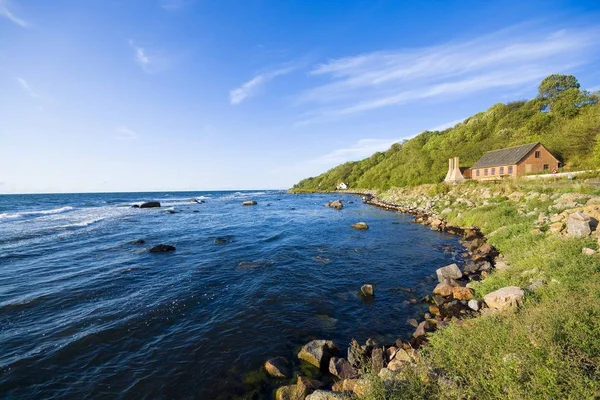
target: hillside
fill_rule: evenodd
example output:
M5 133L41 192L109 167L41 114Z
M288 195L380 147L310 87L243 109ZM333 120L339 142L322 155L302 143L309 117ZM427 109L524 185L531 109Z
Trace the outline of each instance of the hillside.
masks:
M364 160L342 164L316 177L304 179L293 187L293 191L333 190L339 182L345 182L353 189L383 189L441 182L446 174L448 158L458 156L461 166L470 166L488 151L537 141L541 142L561 160L567 170L587 168L597 168L600 163L600 109L599 96L580 89L580 85L574 76L552 75L543 80L539 86L539 94L535 99L495 104L486 111L478 113L453 127L442 131L426 131L409 140L395 144L386 152L379 152Z

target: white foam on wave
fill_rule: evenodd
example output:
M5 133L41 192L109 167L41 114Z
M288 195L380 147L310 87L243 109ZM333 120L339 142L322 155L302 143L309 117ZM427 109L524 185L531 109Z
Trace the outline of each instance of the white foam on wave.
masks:
M0 220L5 219L14 219L23 217L28 216L39 216L56 214L63 213L69 211L73 209L73 207L69 206L59 208L55 209L43 210L28 211L13 213L4 213L0 214Z
M66 228L85 227L91 225L97 222L99 222L105 219L106 218L100 217L98 218L94 218L86 220L80 222L76 222L69 224L58 226L55 228Z

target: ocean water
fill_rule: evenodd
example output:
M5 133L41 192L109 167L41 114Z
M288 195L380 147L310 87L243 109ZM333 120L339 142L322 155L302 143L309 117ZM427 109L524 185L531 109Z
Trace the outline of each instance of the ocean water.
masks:
M202 192L18 195L0 195L0 397L19 399L146 398L185 399L269 398L274 384L258 372L265 359L281 355L293 361L300 346L315 338L333 339L344 349L353 337L362 342L371 336L381 343L391 343L397 338L408 338L414 329L406 321L423 313L424 304L410 304L430 292L434 285L434 269L460 259L457 238L411 222L411 217L363 205L359 196L344 195L345 209L338 211L322 206L339 195L292 195L281 192ZM364 282L374 284L376 296L368 302L357 293ZM173 253L149 253L146 248L163 243L177 246ZM162 208L136 209L129 205L150 200L160 200ZM368 231L354 231L349 225L362 220L371 225ZM241 206L242 200L256 199L258 206ZM203 199L205 204L189 203L190 198ZM129 243L143 238L143 246ZM220 236L226 243L214 243Z

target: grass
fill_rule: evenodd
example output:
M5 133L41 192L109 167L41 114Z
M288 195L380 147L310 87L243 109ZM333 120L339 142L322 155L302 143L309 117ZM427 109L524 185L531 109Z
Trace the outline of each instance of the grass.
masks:
M547 283L540 289L527 294L524 306L516 312L484 316L464 321L463 325L453 324L430 335L429 343L421 350L422 360L413 370L406 371L393 380L384 382L377 377L371 377L371 390L362 398L366 400L385 399L590 399L600 398L600 257L582 255L582 247L598 248L597 238L573 239L534 231L537 215L526 217L527 211L548 212L551 201L512 202L500 197L492 197L488 206L470 207L455 207L447 217L452 224L463 226L477 225L487 234L495 232L488 240L500 250L512 268L495 272L486 279L473 285L476 298L502 287L512 285L526 288L533 280L542 279ZM525 193L535 190L545 194L564 193L562 187L513 183L517 188L507 188L507 192L518 189ZM594 195L598 190L572 185L570 191ZM429 193L442 193L441 188L433 188Z

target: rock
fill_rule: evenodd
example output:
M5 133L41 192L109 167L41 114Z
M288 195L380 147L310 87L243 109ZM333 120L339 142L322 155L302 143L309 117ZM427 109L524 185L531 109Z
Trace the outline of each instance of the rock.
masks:
M140 245L145 244L145 240L141 239L136 239L138 240L134 240L130 242L129 243L133 245Z
M339 393L329 391L321 390L316 390L305 398L307 400L342 400L346 398L345 396Z
M324 384L318 380L312 379L305 377L299 376L297 380L297 384L296 385L298 389L298 392L303 393L311 393L311 392L324 386Z
M452 279L444 279L443 281L437 284L433 291L433 294L438 295L445 297L452 295L453 289L455 287L460 286Z
M395 346L391 346L386 349L385 350L385 358L388 362L394 358L396 351L397 353L397 349Z
M302 347L302 348L298 354L298 358L307 362L317 367L321 368L322 371L327 371L331 357L337 354L339 350L333 341L325 340L313 340Z
M427 332L430 332L434 330L434 328L430 322L428 321L424 321L419 324L419 325L413 334L413 338L417 338L425 336Z
M503 259L497 259L494 265L497 271L505 271L509 269L510 269L510 265Z
M562 231L564 227L564 226L563 222L556 222L549 225L549 232L553 233L557 233Z
M468 301L468 306L471 310L476 311L478 311L480 308L479 302L477 300L473 299Z
M165 244L160 244L153 247L148 250L151 253L155 253L168 252L175 251L176 249L174 246Z
M362 295L367 296L374 296L374 290L372 285L370 284L365 284L361 286L361 291Z
M140 205L139 204L139 208L152 208L161 207L161 203L156 201L152 201L150 202L145 202Z
M488 261L482 261L484 262L480 262L476 265L478 266L478 271L490 271L492 268L492 264Z
M243 201L242 204L244 206L250 206L257 205L257 202L253 200L249 201Z
M440 310L438 306L436 305L430 305L429 308L429 313L435 316L439 316L440 314Z
M473 274L477 272L479 268L477 264L471 260L468 260L465 264L463 268L463 272L466 274Z
M496 249L491 245L487 243L486 243L476 249L475 253L480 256L485 258L488 257L495 257L498 253Z
M383 350L380 348L376 348L372 350L371 359L371 372L374 374L378 374L379 372L384 366Z
M359 222L352 225L353 230L354 229L361 230L365 230L369 229L369 226L364 222Z
M527 290L531 292L535 292L536 291L540 288L546 283L544 279L542 278L538 278L531 284L527 287Z
M278 388L275 393L275 400L299 400L304 399L307 393L303 393L301 389L299 389L297 385L287 385Z
M140 208L140 206L136 204L135 204L130 207L132 208Z
M282 378L286 379L290 377L290 372L288 367L289 363L288 360L283 357L275 357L265 362L264 366L268 374L273 377L278 378Z
M583 248L582 250L582 254L589 256L596 254L596 250L594 250L590 248Z
M484 296L484 301L489 308L498 310L499 311L514 309L518 308L522 303L526 294L521 288L514 286L510 286L499 289Z
M214 244L218 244L219 245L231 243L234 240L230 237L218 237L214 239Z
M457 265L454 263L441 268L436 270L436 274L439 282L443 282L446 279L458 279L462 277L462 273Z
M366 352L355 339L352 339L350 345L348 349L348 356L347 358L351 365L358 370L362 370L365 366L367 361L367 356Z
M326 204L327 207L333 208L337 210L339 210L343 209L343 204L341 200L334 200L336 201L331 201Z
M349 379L358 378L358 373L352 366L349 361L343 358L331 357L329 364L329 372L338 378L343 379Z
M372 385L370 381L366 379L358 379L355 383L353 393L360 398L364 397L368 394L372 387Z
M567 222L567 231L570 236L575 237L585 237L590 235L592 230L591 227L591 219L588 215L578 212L576 212L569 215Z
M471 290L471 289L464 287L454 287L452 290L452 294L454 299L459 300L470 300L473 298L473 294Z
M351 392L353 391L357 381L357 379L344 379L333 384L332 389L333 391L338 392Z
M395 359L391 361L390 361L385 369L392 372L397 372L401 370L405 365L405 363L404 362L400 360Z
M408 351L404 349L398 349L394 357L394 360L403 362L408 363L412 362L414 361L414 357L410 355ZM415 350L410 349L411 353Z
M416 328L417 326L418 328L418 323L416 319L410 319L406 322L410 325Z

